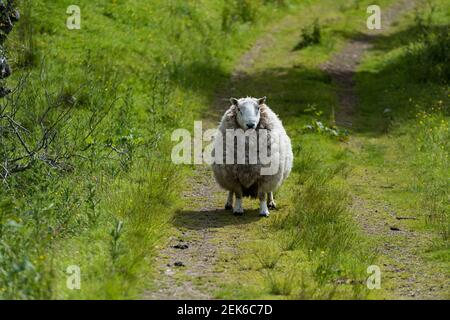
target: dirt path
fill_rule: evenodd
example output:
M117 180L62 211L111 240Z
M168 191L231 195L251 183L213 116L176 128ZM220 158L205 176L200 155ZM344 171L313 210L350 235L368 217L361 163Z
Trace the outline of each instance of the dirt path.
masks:
M162 248L158 259L155 287L148 290L144 295L143 299L212 299L217 288L217 280L226 277L226 268L235 268L232 260L220 264L222 257L236 256L239 243L248 238L252 234L251 229L259 219L256 211L257 205L245 204L249 209L243 217L235 217L229 212L222 209L226 198L226 193L218 188L208 167L204 166L197 166L189 182L191 189L183 194L187 204L186 209L177 213L174 219L174 233L166 247ZM361 197L354 195L353 207L355 216L361 227L369 236L381 238L380 253L384 262L383 270L389 278L399 280L392 289L386 289L396 298L429 298L436 297L436 292L443 288L434 287L437 281L431 281L427 266L417 255L416 249L426 245L430 239L416 232L408 231L401 221L394 216L386 217L387 210L373 210L372 205L385 208L389 206L384 203L370 204ZM353 126L353 118L358 102L353 78L364 54L371 48L373 39L376 34L386 31L398 17L414 7L414 1L401 1L383 13L383 30L369 33L364 33L352 40L327 63L321 68L330 74L339 87L338 95L341 107L336 113L336 120L339 125L349 127ZM217 93L216 101L204 120L204 129L215 127L235 90L241 81L245 81L247 70L251 69L255 61L264 49L274 45L277 32L281 31L288 25L293 23L292 17L288 17L275 25L273 29L255 43L253 47L241 59L223 90ZM363 175L357 178L360 183L367 183L368 177ZM399 226L400 232L390 229L394 225ZM355 137L350 143L360 143Z
M162 249L157 262L158 267L155 288L144 293L143 299L209 299L214 298L213 293L217 288L215 279L222 276L226 270L218 268L218 259L229 254L235 255L239 243L244 239L248 239L249 230L254 222L260 219L257 213L257 206L252 207L250 203L246 203L246 215L237 218L228 211L223 210L227 193L220 189L215 182L209 167L201 165L195 168L194 174L189 181L192 190L183 193L187 203L187 209L176 214L174 224L177 234L171 238L167 247ZM220 120L221 116L228 106L229 100L238 84L246 75L246 71L251 67L263 48L266 48L273 44L273 36L290 21L284 20L276 24L272 30L256 41L252 48L244 54L235 68L227 84L217 93L214 104L203 120L203 129L215 128ZM230 267L234 266L230 261Z

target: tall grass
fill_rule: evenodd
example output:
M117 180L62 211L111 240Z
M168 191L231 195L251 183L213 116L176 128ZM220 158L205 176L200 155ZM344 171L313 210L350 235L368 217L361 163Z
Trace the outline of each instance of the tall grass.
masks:
M308 289L297 291L297 295L303 298L314 298L313 291L320 289L324 299L328 294L330 299L336 294L345 296L337 286L338 281L346 281L351 284L352 297L363 298L367 293L363 286L366 275L365 268L373 261L374 257L370 252L368 245L364 243L356 225L348 210L348 205L350 201L348 191L342 178L346 171L345 167L339 161L330 166L319 166L317 158L305 171L303 156L300 152L296 160L296 179L291 196L292 206L288 214L277 216L272 227L285 237L280 237L282 245L288 250L304 252L305 256L312 267L303 274L302 284L308 283ZM305 157L311 161L311 155L305 152Z
M426 222L434 227L443 239L447 241L450 239L450 208L449 203L450 197L449 182L450 176L449 172L450 164L449 154L450 150L450 132L449 113L448 106L441 101L427 111L419 111L417 114L417 119L412 128L415 133L416 139L415 143L417 148L413 160L414 167L416 168L417 176L416 188L421 193L420 202Z
M407 49L407 58L409 62L410 69L419 81L423 82L434 81L443 82L448 84L450 81L450 58L448 53L450 49L450 25L437 25L433 23L433 16L436 10L436 7L431 0L424 9L416 12L415 19L415 25L417 40L412 43Z
M314 137L305 136L293 139L303 147L296 152L294 169L284 196L285 205L290 204L281 212L276 212L264 229L264 244L260 243L251 251L259 264L258 272L262 280L260 286L271 296L281 296L292 299L366 299L369 293L366 287L367 267L374 263L376 256L370 244L366 241L349 210L350 196L345 178L348 173L347 157L340 148L334 149L335 141L327 136L314 134ZM326 152L326 158L321 157L322 152Z

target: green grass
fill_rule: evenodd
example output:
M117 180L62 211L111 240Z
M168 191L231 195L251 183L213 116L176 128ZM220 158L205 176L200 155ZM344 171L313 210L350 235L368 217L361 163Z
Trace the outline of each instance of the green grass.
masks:
M190 127L194 117L207 108L218 85L228 79L231 68L261 32L269 19L275 20L294 7L296 1L271 2L254 0L227 2L222 0L200 1L80 1L76 4L81 8L81 30L68 30L65 26L67 1L23 1L18 4L23 17L9 38L7 44L15 72L10 84L20 84L19 89L9 100L9 109L26 129L25 142L33 148L38 145L47 129L51 127L51 144L37 151L30 169L10 176L1 188L0 225L0 299L89 298L137 298L143 289L151 285L152 268L157 246L166 241L168 227L175 211L182 205L179 196L188 168L175 167L170 160L170 133L175 128ZM20 156L22 148L18 141L2 134L2 161ZM77 264L81 270L81 290L69 290L66 286L66 268ZM44 162L47 158L58 159L50 166ZM18 163L27 164L27 157Z

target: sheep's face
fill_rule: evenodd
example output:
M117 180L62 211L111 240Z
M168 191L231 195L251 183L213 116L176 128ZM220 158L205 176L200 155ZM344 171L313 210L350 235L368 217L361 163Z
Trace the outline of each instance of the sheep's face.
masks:
M265 103L266 97L258 99L252 98L243 98L239 99L231 98L230 100L232 104L236 107L236 117L238 125L244 130L250 129L254 129L258 126L260 119L260 106Z

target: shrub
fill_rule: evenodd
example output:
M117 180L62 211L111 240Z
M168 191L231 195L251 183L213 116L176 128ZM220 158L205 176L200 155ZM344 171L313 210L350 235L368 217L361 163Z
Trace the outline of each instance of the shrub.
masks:
M222 12L222 30L225 31L230 30L235 23L250 23L255 21L257 16L258 7L259 1L255 0L234 0L226 2Z
M286 273L282 273L272 270L266 270L263 275L266 281L270 294L277 295L282 295L287 296L291 294L294 289L296 285L296 280L295 282L296 277L295 270L291 270L291 272Z
M430 32L423 35L422 40L413 44L408 48L407 55L409 62L408 64L419 81L425 82L432 81L441 81L446 83L450 83L450 55L447 53L450 52L450 28L446 27L444 29Z
M450 27L447 25L433 26L433 14L435 9L432 5L426 13L420 14L417 11L415 18L415 27L418 34L419 40L411 44L407 51L407 55L408 65L411 69L418 80L424 82L433 81L437 81L446 83L450 82L450 53Z
M316 20L310 25L306 27L302 28L301 40L299 42L294 48L294 50L300 50L313 45L318 44L321 42L321 27L320 27L318 19L314 19Z

